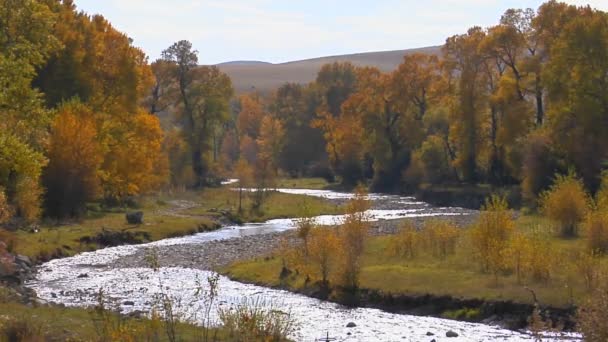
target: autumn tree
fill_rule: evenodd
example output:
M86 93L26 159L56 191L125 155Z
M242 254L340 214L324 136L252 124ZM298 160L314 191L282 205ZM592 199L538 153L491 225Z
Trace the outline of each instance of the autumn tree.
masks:
M242 205L243 193L244 189L249 187L252 185L253 177L253 171L250 165L245 159L242 158L238 160L235 166L234 175L239 179L238 186L238 212L242 214Z
M541 209L545 216L557 223L559 233L564 237L576 237L578 234L578 228L588 211L589 197L581 180L577 178L573 171L566 175L557 175L553 185L546 191L542 193L540 199Z
M477 221L471 230L471 241L475 252L479 259L483 270L494 275L496 280L498 279L498 274L507 267L509 241L514 230L515 226L512 215L508 208L506 200L497 196L493 196L487 200L485 205Z
M340 283L346 291L351 292L358 289L360 272L362 267L362 258L369 232L368 231L370 226L366 212L369 208L369 204L366 198L363 188L359 187L356 191L355 197L346 205L346 215L344 223L338 228L338 235L340 247L339 251Z
M451 119L450 136L457 148L455 162L463 180L474 183L480 179L478 160L483 148L483 131L482 124L484 120L484 113L487 103L487 94L483 80L483 61L484 57L479 51L479 46L486 34L480 27L475 27L468 30L467 34L459 35L448 38L443 49L445 57L444 69L448 72L449 86Z
M411 89L405 90L408 80L398 74L393 75L383 74L378 69L364 68L359 70L359 90L346 101L343 106L343 115L348 115L359 119L365 131L363 135L367 148L374 161L374 167L375 175L373 188L377 190L389 190L394 183L400 179L400 174L409 161L411 148L419 136L420 131L414 131L421 126L416 124L415 117L408 112L410 105L407 96L407 91L415 91ZM393 83L400 84L402 89L398 89Z
M320 277L322 286L329 289L329 280L333 277L337 266L338 256L336 252L339 247L339 240L337 234L333 229L321 228L315 228L311 230L308 245L308 254L314 273Z
M557 148L565 154L568 163L575 166L577 171L582 177L586 186L594 192L598 187L602 167L602 161L608 158L608 138L605 132L608 115L608 84L605 77L608 72L608 14L587 8L579 15L574 16L568 23L561 28L561 33L553 43L550 59L545 69L545 77L552 105L547 113L553 140Z
M254 177L257 189L255 196L254 207L260 208L266 195L267 190L274 187L276 178L278 174L278 162L285 138L285 134L283 126L280 121L269 116L265 116L262 121L260 129L260 133L256 143L259 149L257 158L254 165Z
M113 136L104 141L105 146L110 146L110 150L105 156L102 166L101 183L105 198L112 202L119 203L131 196L138 195L157 188L165 183L169 167L166 153L162 151L163 133L158 118L145 112L141 112L129 117L127 122L118 123L113 127L115 132L125 131L124 133Z
M49 163L44 172L44 184L46 188L45 203L47 214L59 218L80 216L84 212L86 202L97 198L100 192L100 179L99 170L103 161L103 151L98 140L94 114L90 109L80 103L72 102L62 106L53 123L47 152Z

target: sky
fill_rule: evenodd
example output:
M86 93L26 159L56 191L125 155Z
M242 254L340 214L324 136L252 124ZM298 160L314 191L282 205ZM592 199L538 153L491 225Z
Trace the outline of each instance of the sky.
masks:
M102 14L119 30L125 33L154 60L159 57L162 51L176 41L189 40L199 52L200 64L211 64L239 60L253 60L277 63L326 56L363 52L407 49L443 44L447 37L464 32L471 26L494 26L507 8L538 8L543 0L170 0L75 0L77 7L90 14ZM565 0L576 5L588 5L608 12L608 0Z

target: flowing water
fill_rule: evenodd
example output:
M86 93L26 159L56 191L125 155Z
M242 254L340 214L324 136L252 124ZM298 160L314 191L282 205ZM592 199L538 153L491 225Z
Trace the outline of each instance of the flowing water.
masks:
M184 244L197 245L219 240L236 239L250 235L274 233L294 229L296 219L279 219L260 224L250 224L226 227L217 231L179 238L163 240L143 245L114 247L81 254L69 258L54 260L41 266L37 275L28 285L36 291L41 299L51 302L80 307L96 305L98 291L103 290L104 296L117 304L122 312L149 312L160 294L168 295L176 299L178 312L185 318L200 323L203 304L196 294L197 287L213 274L209 271L176 267L164 267L155 272L151 268L121 267L112 264L118 259L136 253L139 249L160 246L164 247ZM534 340L526 332L516 332L482 324L475 324L435 318L388 313L375 309L363 308L351 309L335 304L280 290L245 284L220 276L218 301L212 310L212 317L217 322L217 312L220 307L233 307L246 301L291 313L297 322L297 328L291 337L294 341L314 341L327 335L341 341L429 341L433 340L470 341L507 341ZM434 208L410 197L370 194L367 199L376 202L384 202L383 209L369 210L367 215L371 221L398 218L467 215L468 211L457 208ZM352 194L318 190L290 189L280 189L281 192L321 197L336 200L345 200L352 198ZM329 225L341 222L344 218L339 215L326 215L315 218L318 223ZM579 340L577 335L559 336L547 334L547 340ZM451 330L458 334L459 338L446 338L446 332ZM355 323L356 327L346 328L349 322ZM435 336L426 336L429 331Z

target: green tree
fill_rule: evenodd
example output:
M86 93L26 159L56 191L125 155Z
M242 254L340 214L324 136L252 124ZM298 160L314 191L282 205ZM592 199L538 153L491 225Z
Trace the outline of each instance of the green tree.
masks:
M217 127L229 119L229 101L233 93L231 82L228 76L220 71L217 67L198 67L198 52L192 49L192 44L187 41L180 41L163 51L163 59L173 66L172 75L177 85L178 95L174 102L179 106L179 116L185 138L190 147L193 172L196 178L195 186L204 186L214 182L209 174L211 161L210 153L214 153L213 144Z
M608 82L606 78L608 71L608 14L587 8L584 13L575 17L563 27L559 38L553 43L550 60L545 68L545 77L552 106L547 114L549 118L551 134L558 150L564 154L568 163L575 166L588 188L594 191L599 187L602 163L608 156L608 137L605 132L608 121Z

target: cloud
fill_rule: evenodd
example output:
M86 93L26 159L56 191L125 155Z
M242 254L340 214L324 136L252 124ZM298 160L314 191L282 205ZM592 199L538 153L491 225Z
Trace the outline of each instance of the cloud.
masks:
M128 34L153 58L159 56L161 51L175 41L182 39L189 39L201 53L201 62L214 63L238 59L255 59L276 62L328 55L366 51L400 49L440 44L449 36L464 32L468 27L476 25L488 26L497 22L505 9L515 7L538 7L542 0L427 0L423 1L397 0L312 0L292 2L273 0L113 0L104 1L92 0L76 0L77 5L88 12L102 13L120 30ZM566 2L578 5L589 3L594 7L608 11L608 2L604 0L571 0Z

